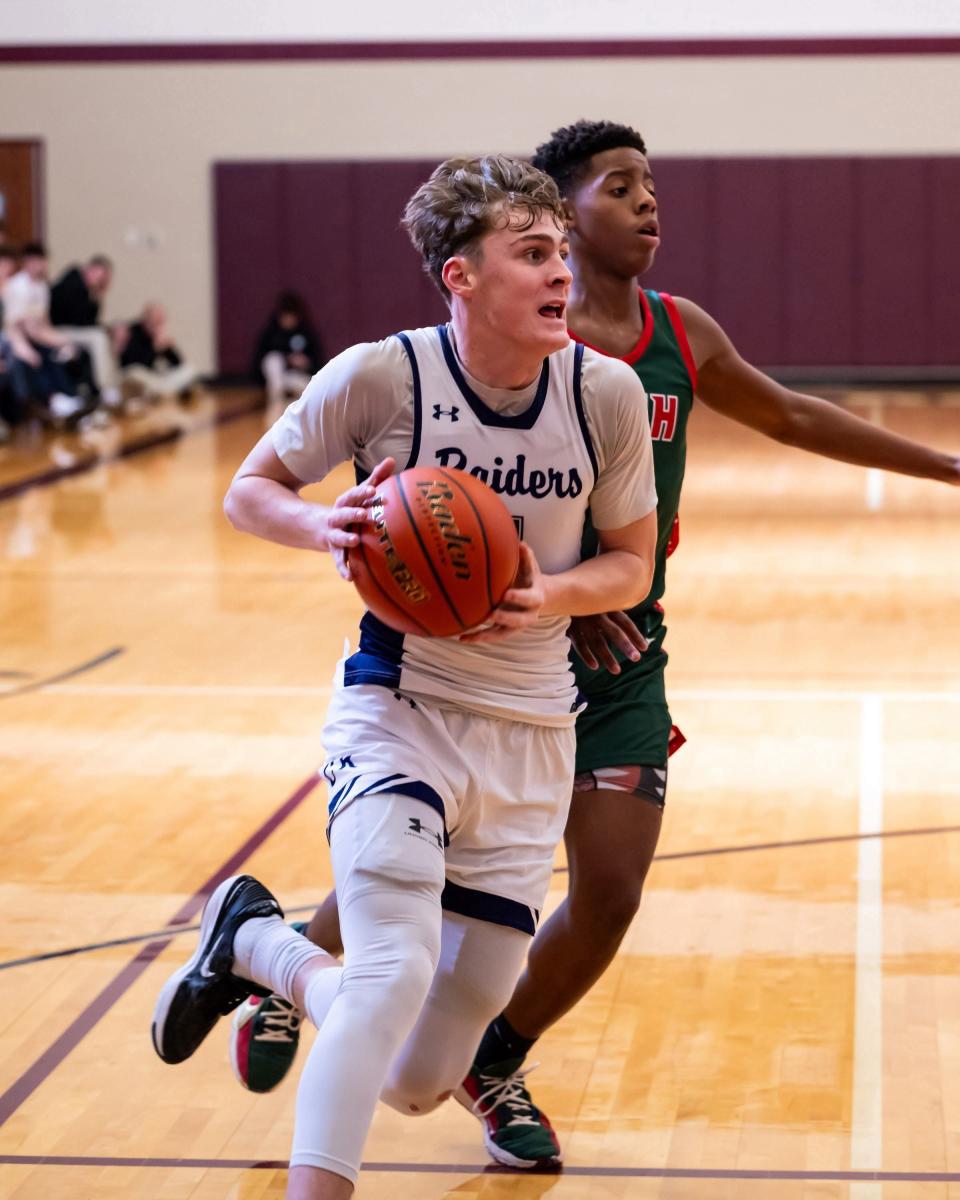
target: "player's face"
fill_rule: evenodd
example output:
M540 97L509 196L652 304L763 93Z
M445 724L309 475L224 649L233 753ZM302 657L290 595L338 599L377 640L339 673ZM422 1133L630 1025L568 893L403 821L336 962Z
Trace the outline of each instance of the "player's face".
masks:
M510 220L485 235L470 265L473 295L470 319L484 325L490 334L539 356L545 356L568 345L566 307L572 275L567 266L568 242L566 231L558 226L552 215L545 214L524 229L526 214L513 214Z
M619 147L596 154L591 160L585 175L567 199L571 245L577 257L584 256L611 272L631 278L650 269L660 242L660 229L653 177L646 157L633 147Z

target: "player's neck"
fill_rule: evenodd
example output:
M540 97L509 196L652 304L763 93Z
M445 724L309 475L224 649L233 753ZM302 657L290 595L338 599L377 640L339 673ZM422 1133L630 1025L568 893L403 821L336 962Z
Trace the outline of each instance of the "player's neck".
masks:
M454 344L458 358L470 376L486 386L501 389L522 389L539 377L543 365L543 352L507 342L500 335L478 327L475 323L463 320L455 310L451 318Z
M643 330L643 311L640 303L638 284L636 278L616 276L585 259L572 259L568 261L574 274L567 311L569 327L589 340L588 330L606 329L624 334L632 333L637 338Z

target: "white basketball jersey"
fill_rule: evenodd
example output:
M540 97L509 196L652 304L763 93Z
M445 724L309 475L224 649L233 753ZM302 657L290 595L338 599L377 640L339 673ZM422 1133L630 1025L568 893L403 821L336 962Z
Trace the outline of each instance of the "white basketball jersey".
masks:
M408 466L442 466L467 471L487 483L503 500L523 539L531 546L544 573L558 573L579 562L584 519L598 470L579 391L583 347L573 344L545 359L531 406L515 417L491 409L468 384L451 344L448 326L399 333L413 373L413 434ZM373 683L432 698L489 715L539 724L568 725L575 721L576 691L568 661L567 617L542 618L536 625L495 643L463 644L455 638L440 639L398 634L368 612L361 622L360 650L344 662L344 686Z

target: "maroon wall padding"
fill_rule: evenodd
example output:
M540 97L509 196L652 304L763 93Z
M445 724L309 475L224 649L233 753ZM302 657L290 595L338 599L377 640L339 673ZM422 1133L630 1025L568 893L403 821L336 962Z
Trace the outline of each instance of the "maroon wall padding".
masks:
M960 222L960 158L933 159L931 170L931 204L929 242L933 252L933 262L931 270L932 323L932 357L934 361L956 363L960 354Z
M356 342L380 339L398 330L446 320L447 310L438 291L419 267L419 260L399 224L406 200L435 166L435 162L345 162L223 163L215 165L215 189L218 357L220 373L233 375L250 373L258 332L267 320L277 292L292 287L305 297L329 357Z
M743 355L759 365L803 368L960 366L960 239L956 231L960 209L960 158L653 159L664 239L656 265L643 283L694 300L718 319ZM405 201L435 163L407 160L368 162L269 162L216 164L215 182L219 368L228 375L250 371L254 343L278 290L290 286L305 294L330 355L351 344L445 319L447 310L398 225Z
M798 365L841 366L850 362L851 348L857 340L857 280L859 261L856 232L857 194L855 164L848 159L810 159L786 163L783 180L784 246L791 268L781 275L775 267L769 271L765 292L781 286L785 343L776 361Z
M743 355L758 365L804 368L960 367L960 239L956 231L960 209L960 158L652 159L665 238L656 264L643 283L696 300L717 318Z
M865 159L859 165L860 184L859 223L862 257L859 265L861 326L859 332L860 359L865 362L882 361L897 365L931 361L930 316L932 312L932 248L929 242L933 196L929 184L930 162L915 159L891 160Z

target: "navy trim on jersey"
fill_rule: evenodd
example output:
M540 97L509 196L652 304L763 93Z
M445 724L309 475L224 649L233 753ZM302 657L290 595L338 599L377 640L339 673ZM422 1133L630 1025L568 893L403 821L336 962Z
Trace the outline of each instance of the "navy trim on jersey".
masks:
M358 650L344 662L344 686L371 684L397 689L400 683L404 635L388 626L368 610L360 620L360 638Z
M413 347L407 334L401 332L395 335L401 342L407 354L411 365L413 381L413 430L411 450L406 468L410 468L416 463L419 453L421 437L422 419L422 393L419 369Z
M443 909L461 915L518 930L530 936L535 934L540 914L538 910L504 897L455 884L448 879L442 892L441 903Z
M579 343L575 347L573 378L573 396L577 417L593 471L595 485L599 475L598 465L584 410L581 386L582 362L585 348L583 344Z
M484 425L493 427L528 430L533 427L543 408L549 383L549 359L544 359L537 392L529 408L515 416L506 416L492 409L470 388L460 368L445 325L437 327L446 364L462 395L479 421Z

